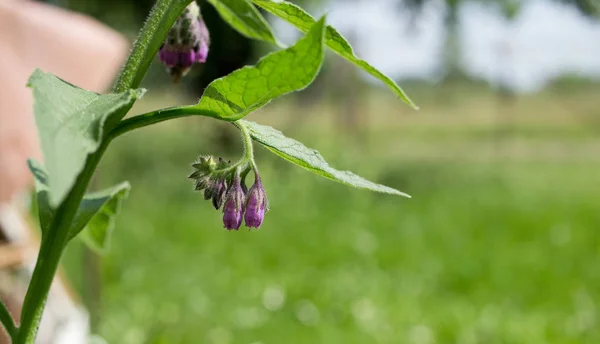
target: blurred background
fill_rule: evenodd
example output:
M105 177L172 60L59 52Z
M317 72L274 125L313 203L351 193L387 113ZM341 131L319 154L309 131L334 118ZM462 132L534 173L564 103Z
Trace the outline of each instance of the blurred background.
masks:
M260 230L231 232L222 229L221 216L191 188L189 164L202 154L212 154L235 160L241 153L241 143L233 126L205 118L186 118L146 128L119 138L106 153L93 184L97 188L130 179L133 189L116 224L110 252L101 258L74 241L64 259L67 275L90 312L92 329L111 343L213 343L217 344L326 343L461 343L600 343L600 31L599 4L593 0L488 0L294 0L315 15L329 13L328 20L348 38L359 55L397 80L422 110L412 111L379 83L330 52L321 75L309 89L276 101L247 119L272 126L320 151L335 168L352 170L368 178L412 194L411 200L346 188L300 169L259 148L257 157L272 208ZM272 47L243 38L224 23L210 5L200 2L213 41L207 63L195 69L176 86L157 60L142 85L150 90L133 110L135 114L162 107L196 102L209 82L259 58ZM88 14L133 39L154 1L148 0L53 0L54 5ZM279 38L289 44L300 36L291 26L268 16Z

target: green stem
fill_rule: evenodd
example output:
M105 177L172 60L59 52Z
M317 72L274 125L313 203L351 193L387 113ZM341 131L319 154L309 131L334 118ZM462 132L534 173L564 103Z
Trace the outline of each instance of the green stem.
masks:
M51 224L43 238L35 267L23 305L21 317L21 327L18 332L16 343L23 344L33 344L40 323L48 293L55 275L64 250L69 239L69 229L81 202L90 180L101 157L111 140L107 138L102 143L98 150L87 158L84 169L77 179L73 188L69 193L64 201L56 210Z
M69 230L86 190L90 180L104 152L114 136L107 134L97 151L88 156L84 169L77 178L73 187L64 200L54 213L52 221L42 241L35 268L23 304L20 329L14 329L13 343L24 344L33 344L35 339L49 291L63 253L69 239ZM185 8L193 0L157 0L135 43L132 51L115 84L114 92L123 92L129 89L138 87L158 50L172 25Z
M18 330L11 315L3 301L0 301L0 320L4 326L7 332L13 341L14 341Z
M109 134L113 138L119 136L129 131L168 120L182 117L193 116L201 116L210 117L223 120L215 112L206 110L200 110L192 106L186 106L182 107L176 107L157 110L143 114L128 118L120 122Z
M250 133L245 125L241 122L234 122L234 124L240 131L242 135L244 146L244 154L246 158L249 162L253 170L256 172L258 171L254 158L253 143Z
M114 92L119 93L139 86L145 75L147 70L155 57L168 32L185 8L193 0L157 0L147 20L141 30L134 44L132 51L115 83Z

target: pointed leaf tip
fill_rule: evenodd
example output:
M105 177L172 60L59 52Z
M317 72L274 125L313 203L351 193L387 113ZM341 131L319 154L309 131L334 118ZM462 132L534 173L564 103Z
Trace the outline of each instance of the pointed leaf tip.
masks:
M252 139L263 145L277 155L284 159L316 174L352 187L383 193L411 198L411 196L405 193L390 187L372 182L361 177L349 171L340 171L335 169L328 164L318 151L308 148L298 141L285 136L279 131L271 127L243 120L239 120L236 124L245 126L248 130Z

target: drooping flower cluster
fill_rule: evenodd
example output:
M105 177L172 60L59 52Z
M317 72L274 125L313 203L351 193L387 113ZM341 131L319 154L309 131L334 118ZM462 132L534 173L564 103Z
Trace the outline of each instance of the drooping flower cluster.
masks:
M230 163L220 158L216 160L211 156L200 157L198 161L191 166L196 170L190 174L189 178L195 180L195 190L200 191L204 190L204 196L205 200L212 200L213 206L217 209L223 208L223 221L224 227L230 230L238 230L241 225L243 218L247 227L259 228L263 222L265 213L268 208L268 204L265 190L257 171L255 171L255 183L248 190L238 168L230 168Z
M194 63L204 63L207 59L210 42L209 32L203 20L199 7L195 1L192 1L185 9L181 15L176 21L169 32L159 51L159 57L161 61L167 68L175 83L188 73Z

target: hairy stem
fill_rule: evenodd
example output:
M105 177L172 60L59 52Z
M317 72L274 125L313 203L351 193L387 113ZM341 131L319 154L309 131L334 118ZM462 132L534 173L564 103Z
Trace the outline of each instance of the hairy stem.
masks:
M244 153L245 157L248 161L255 172L257 171L257 167L254 158L253 143L252 138L246 126L241 122L234 122L234 124L240 131L242 135L244 146Z
M18 330L10 313L7 308L4 302L0 301L0 320L4 326L7 332L13 341L14 341L16 337L17 331Z
M168 120L182 117L193 116L202 116L220 119L217 114L211 111L197 109L193 106L186 106L182 107L177 107L162 109L128 118L120 122L110 133L111 138L119 136L129 131Z
M195 105L188 106L174 107L161 109L138 115L128 118L120 122L110 133L111 139L130 131L147 126L176 118L191 116L198 116L209 117L229 122L233 122L235 126L241 129L241 124L237 121L244 116L235 116L228 118L221 117L217 112L210 110L200 109Z
M133 49L116 81L114 88L114 93L120 93L132 88L137 88L140 84L168 32L176 20L185 8L193 0L157 0L147 20L141 30L134 44Z
M77 179L73 188L61 205L57 208L50 226L42 241L35 268L27 292L24 302L21 317L21 326L18 332L16 343L23 344L33 344L35 339L49 291L64 250L69 239L69 231L71 223L74 218L89 182L101 157L111 140L106 139L95 153L88 157L84 169Z

